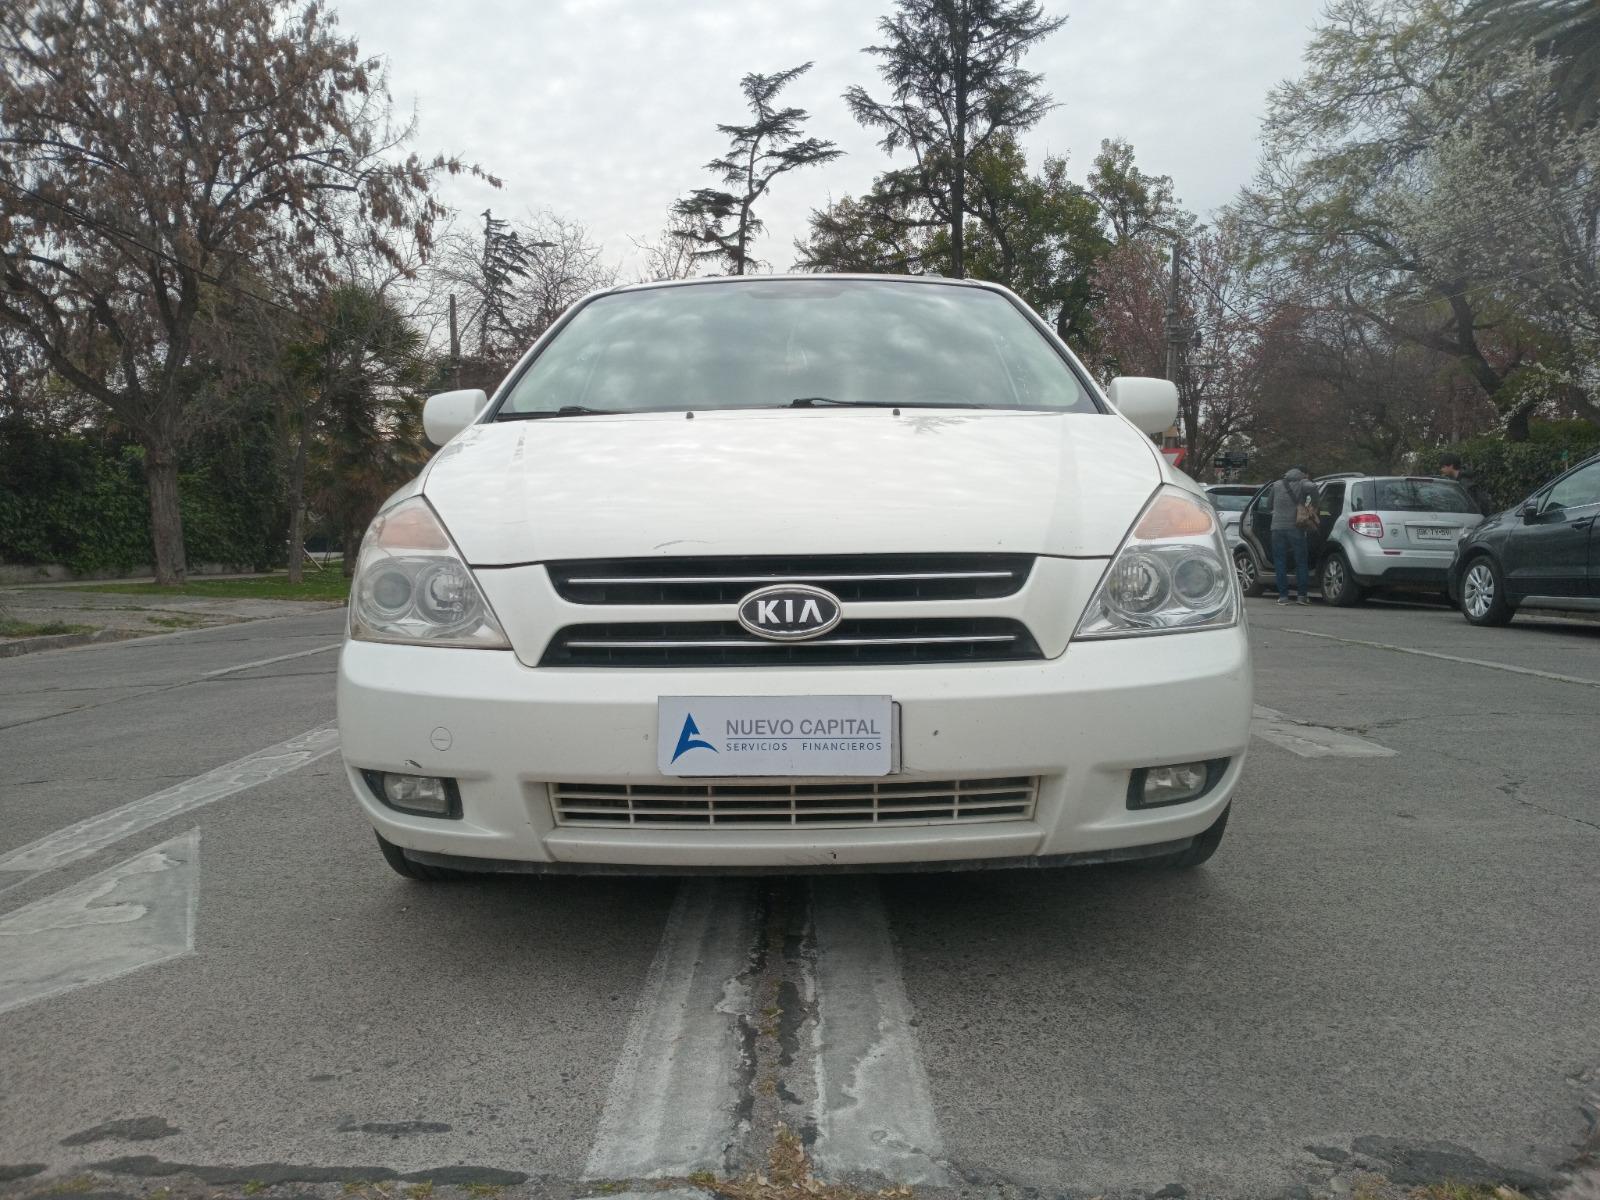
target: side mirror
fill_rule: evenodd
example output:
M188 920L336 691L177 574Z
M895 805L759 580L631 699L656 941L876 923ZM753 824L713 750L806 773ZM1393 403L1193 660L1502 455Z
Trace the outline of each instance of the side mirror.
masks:
M433 445L441 447L473 422L489 401L487 395L482 389L466 389L432 395L426 400L423 411L424 434Z
M1126 376L1113 379L1107 389L1107 395L1112 404L1140 430L1151 435L1162 433L1173 425L1178 413L1178 393L1175 383L1164 379Z
M1522 518L1525 522L1531 521L1539 515L1540 509L1540 502L1538 498L1530 498L1524 502L1519 511Z

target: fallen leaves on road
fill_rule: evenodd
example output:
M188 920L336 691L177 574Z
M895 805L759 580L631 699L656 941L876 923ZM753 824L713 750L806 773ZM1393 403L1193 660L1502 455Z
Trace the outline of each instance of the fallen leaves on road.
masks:
M905 1185L869 1191L845 1185L823 1183L814 1176L801 1139L785 1127L779 1127L766 1172L753 1173L737 1180L697 1177L692 1182L730 1200L908 1200L913 1194L911 1187Z

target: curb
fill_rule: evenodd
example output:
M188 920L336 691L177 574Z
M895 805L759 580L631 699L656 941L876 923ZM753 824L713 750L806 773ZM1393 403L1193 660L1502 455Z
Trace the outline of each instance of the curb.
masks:
M87 633L48 635L5 640L0 642L0 659L15 657L34 652L76 647L101 643L134 639L149 635L137 630L105 629Z
M1518 615L1525 613L1529 616L1546 619L1560 619L1593 624L1600 623L1600 612L1585 610L1576 610L1523 606L1517 610Z

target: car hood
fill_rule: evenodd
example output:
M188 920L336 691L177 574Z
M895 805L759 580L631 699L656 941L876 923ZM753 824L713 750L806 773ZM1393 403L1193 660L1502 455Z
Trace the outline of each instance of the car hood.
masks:
M1111 556L1164 474L1151 442L1116 415L871 409L802 412L788 409L586 416L471 425L432 460L421 486L471 565L486 566L579 558L772 553L1011 552L1090 557Z

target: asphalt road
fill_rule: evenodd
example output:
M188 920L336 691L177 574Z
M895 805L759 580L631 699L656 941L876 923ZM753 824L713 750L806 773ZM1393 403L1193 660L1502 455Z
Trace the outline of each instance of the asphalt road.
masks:
M616 1189L591 1181L758 1163L780 1119L803 1134L823 1175L995 1195L1155 1195L1295 1197L1341 1193L1364 1170L1404 1183L1446 1178L1550 1186L1594 1144L1600 1058L1600 624L1522 618L1506 630L1477 630L1437 606L1286 607L1250 602L1259 704L1266 708L1224 846L1207 867L1181 876L1129 869L809 880L514 879L436 887L406 884L382 863L330 750L338 613L321 613L0 662L0 1186L27 1190L98 1167L102 1190L145 1191L178 1178L254 1191L400 1176L511 1185L563 1197Z

